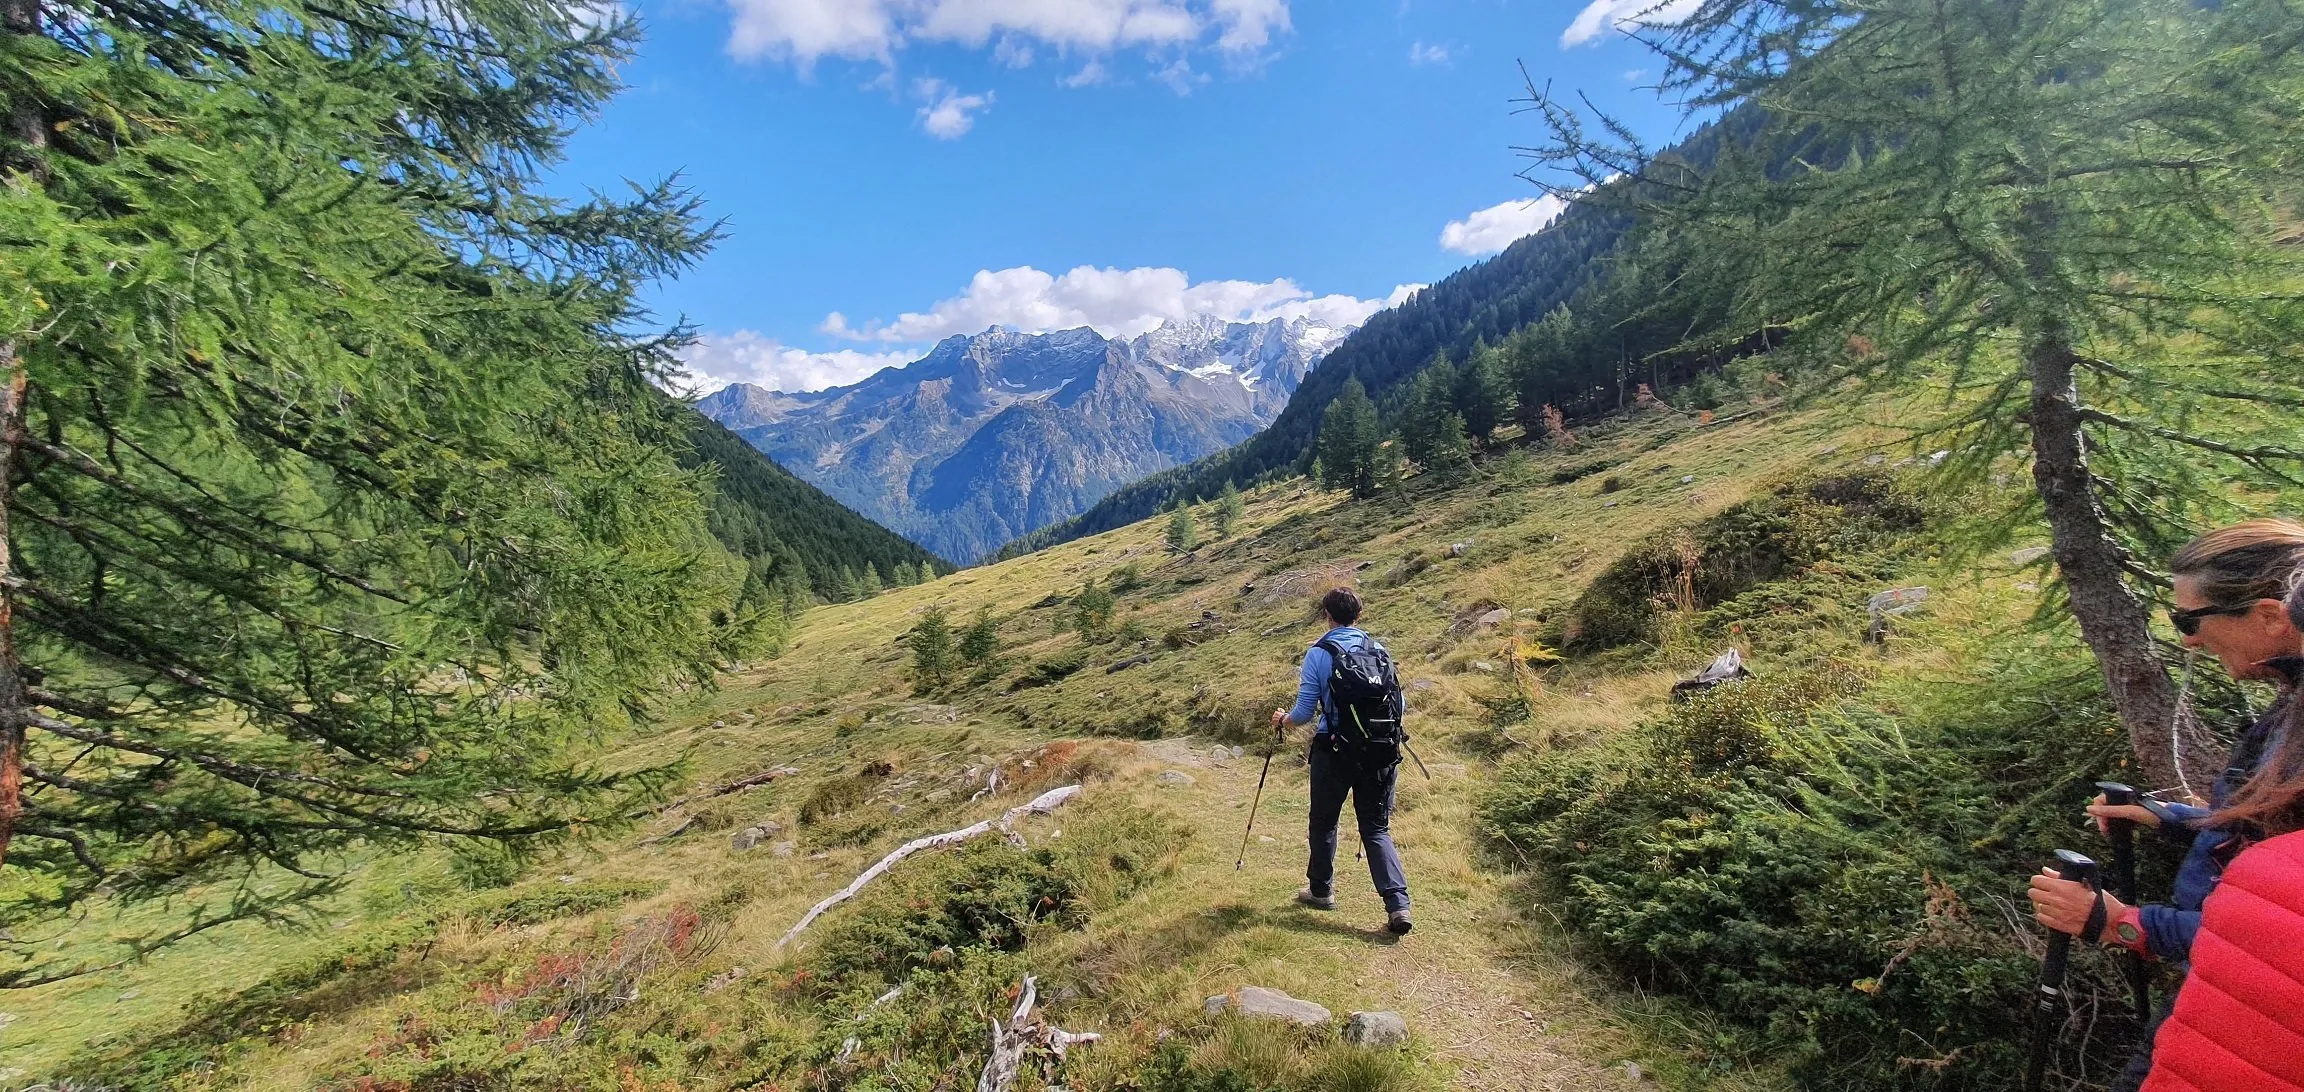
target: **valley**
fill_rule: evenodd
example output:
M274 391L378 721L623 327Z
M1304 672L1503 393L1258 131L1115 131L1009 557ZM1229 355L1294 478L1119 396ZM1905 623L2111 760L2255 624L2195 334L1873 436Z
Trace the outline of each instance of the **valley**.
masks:
M1862 463L1885 437L1827 413L1775 411L1728 427L1674 415L1624 422L1573 453L1506 452L1465 488L1416 492L1412 506L1350 500L1293 482L1251 492L1237 533L1184 556L1165 550L1159 520L805 615L782 659L739 672L610 756L620 766L687 757L686 803L582 851L535 863L511 889L460 894L439 856L373 862L316 933L262 949L248 927L182 946L140 967L45 991L0 1033L0 1063L38 1073L60 1063L102 1084L138 1065L171 1088L433 1087L539 1081L583 1087L756 1087L829 1071L849 1001L806 988L819 942L896 905L866 899L834 911L790 952L775 942L803 910L899 842L997 813L1059 783L1083 784L1080 803L1021 827L1034 848L1061 847L1113 822L1164 832L1141 852L1158 867L1131 895L1084 900L1085 921L1029 925L1000 966L1038 975L1052 1020L1107 1036L1066 1066L1068 1088L1123 1088L1171 1042L1200 1070L1235 1070L1289 1087L1781 1088L1767 1065L1711 1059L1679 1005L1635 995L1586 960L1508 845L1482 835L1479 801L1520 746L1600 747L1664 707L1670 683L1710 657L1711 643L1678 643L1645 656L1530 667L1527 644L1630 540L1725 509L1783 476ZM1278 754L1242 872L1231 867L1259 767L1261 713L1287 694L1313 596L1335 582L1359 583L1371 604L1369 626L1399 654L1430 779L1404 778L1397 832L1415 889L1419 930L1397 941L1374 930L1377 908L1351 862L1338 861L1343 910L1323 915L1288 903L1300 877L1305 775L1295 748ZM1247 985L1273 987L1335 1011L1396 1010L1409 1021L1413 1066L1363 1084L1323 1085L1320 1038L1261 1048L1200 1013L1202 999ZM490 1002L557 961L600 959L666 916L694 915L696 941L648 968L579 1035L536 1034L531 1001ZM1001 660L948 690L915 696L902 636L934 609L996 620ZM1988 580L1936 600L1942 617L2014 625L2024 595ZM1067 599L1091 579L1115 588L1113 636L1090 643L1069 630ZM196 979L222 990L177 1015L178 989L145 997L140 984ZM1487 711L1507 692L1534 703L1523 741ZM966 1084L980 1050L963 1039L930 1067ZM891 1043L848 1060L860 1077L905 1053ZM719 798L697 794L777 768L790 775ZM1925 641L1897 640L1886 663L1926 664ZM1852 651L1858 619L1815 621ZM914 859L892 869L888 885L940 866ZM987 994L944 999L980 1013L1002 1002ZM731 835L767 824L756 845L732 849Z

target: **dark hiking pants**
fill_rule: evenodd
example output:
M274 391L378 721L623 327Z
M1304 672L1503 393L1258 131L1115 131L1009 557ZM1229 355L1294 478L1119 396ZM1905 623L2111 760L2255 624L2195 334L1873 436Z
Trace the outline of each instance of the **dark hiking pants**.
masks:
M1348 756L1331 750L1326 737L1316 738L1310 754L1309 885L1313 894L1332 895L1340 813L1348 795L1351 799L1372 882L1389 913L1408 910L1410 904L1407 882L1389 831L1398 764L1365 770Z

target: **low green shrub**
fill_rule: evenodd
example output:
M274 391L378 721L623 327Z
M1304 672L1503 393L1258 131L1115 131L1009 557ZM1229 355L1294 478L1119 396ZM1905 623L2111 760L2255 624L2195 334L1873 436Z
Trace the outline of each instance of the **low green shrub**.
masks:
M1024 850L997 838L986 838L901 865L823 927L804 962L805 977L818 990L893 983L917 968L948 966L958 953L973 950L1017 952L1036 931L1076 929L1098 908L1126 898L1169 869L1186 836L1182 826L1135 807L1090 805L1067 817L1063 836Z
M1052 685L1084 668L1089 660L1086 648L1076 647L1037 663L1024 671L1011 685L1012 691Z
M1560 914L1603 960L1642 985L1696 1002L1730 1022L1747 1057L1784 1061L1800 1086L1817 1089L1992 1089L2012 1087L2034 963L2017 914L2025 878L2054 847L2083 841L2071 820L2090 780L2121 768L2125 747L2095 674L2070 642L2019 639L1989 657L1983 677L1936 682L1888 681L1868 690L1859 675L1835 665L1750 680L1676 706L1628 736L1584 750L1532 754L1508 764L1480 803L1481 830L1503 859L1529 861ZM2099 1017L2092 1036L2071 1035L2058 1065L2083 1088L2117 1070L2137 1031L2118 1018L2120 989L2105 959L2076 959L2075 992Z
M1703 611L1762 585L1805 570L1828 559L1837 566L1878 554L1925 525L1930 514L1920 499L1884 470L1864 470L1785 482L1755 498L1688 526L1669 529L1637 542L1589 584L1577 600L1561 644L1571 651L1593 651L1657 638L1660 618L1666 610Z

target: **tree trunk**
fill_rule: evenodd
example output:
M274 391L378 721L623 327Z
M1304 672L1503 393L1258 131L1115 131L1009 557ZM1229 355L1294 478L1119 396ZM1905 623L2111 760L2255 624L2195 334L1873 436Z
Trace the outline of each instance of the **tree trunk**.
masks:
M22 772L26 732L30 713L15 642L12 593L0 582L0 864L4 864L15 826L22 812ZM13 330L0 336L0 581L15 575L8 521L15 456L23 438L28 380ZM35 153L47 144L47 128L39 103L26 97L8 102L8 137ZM10 36L41 34L41 0L0 0L0 31ZM38 179L46 174L36 159L28 165Z
M2053 553L2067 589L2072 613L2102 669L2111 696L2147 781L2163 787L2188 786L2203 793L2223 760L2191 717L2178 727L2178 694L2153 643L2146 606L2125 581L2126 550L2113 537L2088 464L2076 375L2077 356L2061 331L2051 329L2034 338L2028 356L2031 384L2030 414L2035 482L2051 528Z
M26 732L30 711L17 652L13 624L13 593L0 582L0 862L3 866L17 821L22 812L22 773ZM0 375L6 378L0 389L0 581L15 575L9 530L9 512L14 456L23 442L28 378L13 341L0 341Z

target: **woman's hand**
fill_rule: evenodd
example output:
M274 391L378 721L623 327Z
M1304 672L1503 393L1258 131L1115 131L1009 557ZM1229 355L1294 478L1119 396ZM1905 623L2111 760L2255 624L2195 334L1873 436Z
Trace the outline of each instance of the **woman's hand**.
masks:
M2129 820L2149 829L2160 826L2160 818L2142 805L2112 805L2107 803L2105 795L2099 794L2086 809L2087 813L2095 819L2100 833L2107 832L2107 821L2117 819Z
M1273 712L1271 720L1272 726L1276 732L1282 731L1285 720L1289 711L1287 708L1276 708Z
M2085 928L2096 901L2097 892L2085 884L2064 879L2052 869L2044 868L2040 874L2030 878L2028 896L2033 905L2036 919L2045 928L2077 937ZM2118 944L2108 925L2121 919L2128 907L2110 893L2103 894L2106 927L2100 940L2109 946Z

